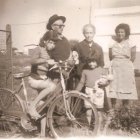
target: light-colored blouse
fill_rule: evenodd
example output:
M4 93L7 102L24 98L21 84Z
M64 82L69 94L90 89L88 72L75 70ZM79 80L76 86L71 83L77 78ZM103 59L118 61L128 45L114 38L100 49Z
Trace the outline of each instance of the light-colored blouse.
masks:
M110 43L109 48L113 49L112 50L112 57L115 58L127 58L131 59L131 51L132 47L137 46L130 40L128 39L121 42L118 42L114 40L112 40L111 45Z

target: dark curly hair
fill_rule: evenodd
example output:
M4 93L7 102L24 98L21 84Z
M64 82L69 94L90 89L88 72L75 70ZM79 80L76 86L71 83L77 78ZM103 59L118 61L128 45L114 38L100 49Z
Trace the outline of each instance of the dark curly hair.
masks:
M130 28L128 24L122 23L118 25L117 26L115 29L115 31L116 35L119 29L124 29L126 36L124 37L129 38L130 32Z
M87 62L85 63L96 62L96 59L93 57L86 57L85 61Z
M57 33L56 31L50 30L46 32L40 40L39 45L40 47L44 47L45 45L44 41L51 40L55 42L58 40Z

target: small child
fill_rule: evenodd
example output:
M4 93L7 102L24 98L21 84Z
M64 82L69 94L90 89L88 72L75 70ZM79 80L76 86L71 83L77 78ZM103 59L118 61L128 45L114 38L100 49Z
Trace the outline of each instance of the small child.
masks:
M36 48L33 53L31 62L32 66L31 70L31 74L28 80L29 84L32 88L36 89L39 91L39 95L32 101L30 102L29 107L29 113L33 119L34 118L37 119L41 117L41 115L37 112L36 107L40 102L44 98L50 93L54 91L56 87L56 85L52 79L51 76L48 76L47 71L49 66L55 64L55 61L52 59L51 58L49 54L49 51L53 50L55 48L55 44L57 40L56 34L55 31L50 30L49 32L48 30L40 41L39 47ZM41 119L41 132L40 136L45 137L46 129L46 117L45 117Z
M101 126L102 119L102 115L101 110L103 109L104 105L104 92L103 87L107 86L108 85L110 80L112 80L112 77L109 75L103 75L103 68L99 67L97 64L96 60L93 58L87 58L87 65L83 71L82 70L82 75L79 83L76 89L76 90L81 91L84 86L85 86L85 92L91 101L91 102L95 104L97 108L99 116L99 126ZM88 117L87 119L90 125L91 122L91 114L92 114L91 110L88 109L87 111L87 115ZM89 108L89 106L87 102L85 102L85 107L88 108ZM99 130L100 132L100 127Z
M55 44L56 38L53 31L49 31L44 35L47 35L43 38L46 39L42 42L44 42L44 45L37 48L36 49L34 54L32 57L31 65L32 63L31 76L29 78L29 85L33 88L38 90L41 91L37 97L30 103L29 107L29 111L30 115L34 118L38 118L41 117L36 110L36 107L39 102L51 92L55 90L56 85L55 84L50 77L47 76L47 72L49 65L54 65L55 63L55 62L49 55L49 51L53 50L55 48Z

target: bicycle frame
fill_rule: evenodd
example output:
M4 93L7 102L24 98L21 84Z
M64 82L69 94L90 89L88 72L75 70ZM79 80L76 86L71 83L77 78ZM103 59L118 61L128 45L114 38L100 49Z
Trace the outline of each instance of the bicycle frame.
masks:
M22 106L24 113L26 113L27 115L28 111L28 107L29 101L27 95L27 90L25 84L24 77L26 77L28 76L23 76L23 77L19 77L21 78L21 82L19 87L16 89L14 93L18 98ZM61 89L57 90L57 93L61 93L62 92L63 97L63 101L64 101L66 113L69 119L72 119L70 120L74 119L73 115L71 113L70 109L69 104L66 98L66 93L67 93L65 81L64 77L62 73L62 66L58 65L58 67L60 75L60 83L56 86L61 87L62 87ZM45 100L44 104L37 108L37 110L40 114L42 112L44 108L46 108L56 97L57 99L56 94L52 94L54 95L50 96L50 98ZM25 102L24 102L23 98L22 100L18 94L23 88L23 93L25 98ZM73 67L72 67L69 72L71 71ZM66 64L64 67L66 68Z
M16 95L19 100L22 106L24 112L27 112L27 106L29 102L28 101L27 96L27 92L25 84L24 77L21 78L21 82L19 86L20 87L16 87L18 88L14 91L15 97ZM25 97L26 105L23 99L20 99L22 98L18 95L23 88L23 93Z
M66 81L64 80L67 80L63 72L63 67L66 68L67 68L66 65L64 66L58 63L57 69L59 70L60 78L60 82L58 82L58 83L55 90L53 94L49 94L46 99L45 99L43 104L37 107L37 111L42 115L39 121L41 121L45 116L46 118L46 129L48 128L52 131L54 136L55 136L54 131L52 126L55 113L54 109L58 110L57 109L59 106L59 102L57 101L60 101L60 104L62 104L62 108L63 108L66 119L67 120L78 125L78 126L83 127L80 122L81 121L78 121L76 117L76 112L78 111L74 111L74 109L78 110L79 109L78 106L80 105L80 101L83 100L84 102L86 95L79 93L81 92L75 91L67 91L66 86ZM21 80L21 81L20 85L17 87L15 91L10 91L12 96L11 100L12 99L14 98L15 99L10 101L14 101L14 100L19 103L18 106L19 112L21 114L14 114L14 109L11 109L13 113L11 114L9 110L9 114L5 114L8 115L11 119L11 117L18 118L18 124L24 128L24 130L30 131L37 130L38 128L36 124L34 122L29 114L28 108L29 102L27 94L27 90L25 85L25 81L24 77L28 77L26 76L24 76L22 72L21 74L18 75L14 77ZM23 100L19 93L22 91L20 90L23 90L24 99ZM75 101L73 98L78 97L78 99L74 103L70 101ZM69 73L72 69L74 67L69 67L70 69L67 69ZM92 103L91 106L92 109L94 113L95 107L92 108ZM41 129L45 129L44 127L42 128L41 126ZM53 116L53 112L54 110L54 114ZM60 113L60 115L64 115L62 114ZM8 94L5 95L9 95L9 92ZM57 107L57 102L58 104L58 106ZM67 73L66 76L67 78ZM47 111L46 109L47 107Z
M65 80L63 75L62 72L62 68L59 64L58 67L60 75L60 83L57 84L57 85L59 88L59 90L55 91L58 92L52 95L54 96L52 96L48 99L46 99L45 103L42 105L44 106L42 106L38 109L36 110L40 113L47 105L48 107L48 103L49 104L54 100L56 100L54 99L58 97L56 97L57 93L58 93L62 92L64 99L63 97L65 104L65 106L66 110L70 110L68 108L68 104L67 106L66 101L65 97L66 99L65 94L67 93L66 88ZM61 86L63 88L60 89ZM71 69L70 72L72 69L71 67ZM67 111L69 112L71 111ZM65 66L66 68L66 65Z
M25 85L24 76L23 78L22 76L20 85L21 86L17 87L17 89L13 92L14 94L19 100L22 106L24 113L28 113L28 108L29 102L27 94L28 93ZM51 103L52 101L55 97L55 95L53 96L51 98L50 97L48 101L47 99L47 103L45 100L45 103L42 105L44 106L42 106L38 109L36 110L40 113L49 103L50 105L50 101ZM23 92L25 99L25 103L23 99L21 99L21 98L18 94L19 92L20 94L20 92L23 88Z
M57 90L57 93L63 92L62 93L65 106L66 113L69 119L73 120L74 118L72 114L71 113L70 108L68 102L66 98L66 93L67 93L65 81L64 77L62 73L62 68L58 63L58 67L60 75L60 84L56 85L59 87L63 87L61 89ZM39 113L54 100L55 100L56 97L57 99L56 94L52 94L54 95L50 97L49 100L46 99L45 103L38 109L37 110ZM66 63L64 67L66 68ZM73 67L69 70L71 71Z
M71 120L75 120L75 119L70 110L70 107L68 102L66 98L66 92L67 94L66 87L63 74L62 73L62 67L61 66L57 67L59 68L60 76L61 83L62 87L62 91L64 104L66 113L69 119ZM70 72L72 69L71 67L71 69Z

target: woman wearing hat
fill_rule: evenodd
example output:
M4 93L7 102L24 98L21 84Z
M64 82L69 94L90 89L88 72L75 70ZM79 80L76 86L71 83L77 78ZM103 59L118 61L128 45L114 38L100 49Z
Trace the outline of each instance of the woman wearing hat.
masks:
M68 40L62 35L65 19L66 21L66 18L62 16L54 15L49 19L47 26L48 31L47 31L41 39L40 41L39 48L35 55L36 55L33 59L33 66L36 67L39 63L41 64L45 62L46 62L49 64L50 62L54 64L51 65L55 64L55 60L57 62L61 60L62 61L63 61L67 60L70 56L70 46ZM36 72L34 72L33 68L32 70L35 74L31 74L33 75L33 78L29 81L31 81L30 84L33 85L32 87L36 88L41 86L44 85L43 88L45 87L44 92L42 90L38 97L31 103L30 108L30 112L31 116L35 118L39 118L41 116L37 113L36 108L35 108L39 101L45 97L56 88L54 88L55 86L54 81L57 82L59 78L59 76L57 73L49 72L48 71L47 77L49 74L50 80L49 82L44 81L46 82L43 84L41 83L38 87L38 82L40 79L40 77L36 79ZM43 49L46 48L46 44L48 41L52 41L54 43L54 47L50 49L49 50L47 45L47 49ZM50 85L50 82L52 86L53 84L52 90L49 85ZM47 87L47 91L45 90ZM42 49L41 50L41 51L38 50ZM34 82L33 80L34 77ZM53 78L53 82L52 80Z
M55 64L55 60L56 62L68 60L70 56L71 52L70 45L68 41L62 34L64 26L64 21L65 23L66 19L64 16L53 15L49 20L47 24L47 28L48 30L43 36L40 41L39 46L40 46L39 48L44 51L35 51L37 52L35 58L33 59L33 64L36 65L46 62L50 65L49 63L54 64ZM30 77L30 85L34 88L35 88L39 87L39 89L42 89L40 93L35 99L35 100L31 102L29 108L29 112L32 117L37 119L41 117L36 110L36 108L37 104L51 92L53 92L55 89L57 80L59 75L58 74L49 72L50 73L46 75L50 78L43 80L39 77L38 79L32 79L35 77ZM41 136L45 136L46 119L42 119L41 128ZM48 49L48 41L50 42L50 41L54 44L50 44L51 45L51 49ZM46 47L46 42L47 44L47 50L45 49ZM37 59L35 59L36 58L37 56ZM41 88L40 87L41 86Z
M59 16L55 14L56 15L54 15L50 17L46 27L49 30L53 30L56 34L57 41L56 42L55 47L51 52L50 50L50 55L52 59L53 59L57 62L61 60L63 61L68 59L70 56L71 48L69 43L67 39L62 35L64 27L65 27L64 22L65 24L66 18L63 16ZM47 31L43 36L40 41L40 46L43 46L44 45L44 41L46 37Z

